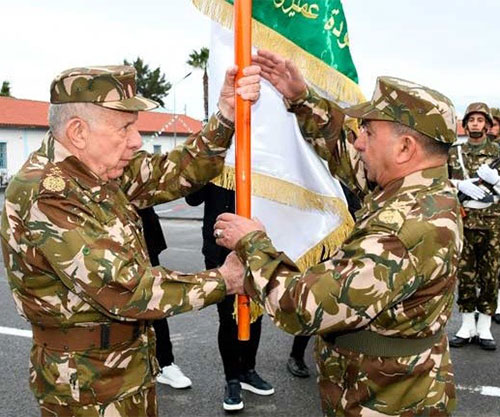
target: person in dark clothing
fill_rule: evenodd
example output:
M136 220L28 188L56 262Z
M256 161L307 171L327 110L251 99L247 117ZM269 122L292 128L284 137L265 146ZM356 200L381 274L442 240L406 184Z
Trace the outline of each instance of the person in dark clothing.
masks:
M298 335L294 337L291 352L286 364L287 370L293 375L302 378L306 378L310 376L310 371L304 360L305 351L308 343L311 336L304 336ZM357 196L341 182L340 182L345 196L350 214L355 220L355 212L361 208L361 203Z
M256 359L261 333L262 315L250 325L250 340L245 342L238 341L237 334L237 324L233 316L235 296L228 296L221 302L217 304L219 318L218 345L222 360L226 381L225 393L223 407L225 411L235 411L243 409L244 405L241 396L241 389L247 390L259 395L270 395L274 393L274 388L260 377L255 370ZM213 227L218 215L225 212L235 213L235 192L209 183L200 190L185 197L187 203L193 207L205 203L202 232L203 240L202 252L205 258L205 264L207 269L217 268L222 264L230 251L217 245L213 233Z
M173 350L169 330L167 319L153 320L153 325L156 335L156 357L159 363L161 371L157 378L158 382L169 385L175 389L187 388L191 386L191 380L185 376L178 366L174 362ZM158 216L152 206L144 209L138 209L137 211L142 220L143 226L143 231L146 243L148 253L152 266L160 266L159 255L167 246Z

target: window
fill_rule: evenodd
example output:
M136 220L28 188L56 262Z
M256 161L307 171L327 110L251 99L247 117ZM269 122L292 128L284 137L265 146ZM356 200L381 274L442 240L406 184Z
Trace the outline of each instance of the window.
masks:
M161 154L161 145L153 145L153 153L156 154Z
M0 142L0 169L6 169L7 167L7 144L4 142Z

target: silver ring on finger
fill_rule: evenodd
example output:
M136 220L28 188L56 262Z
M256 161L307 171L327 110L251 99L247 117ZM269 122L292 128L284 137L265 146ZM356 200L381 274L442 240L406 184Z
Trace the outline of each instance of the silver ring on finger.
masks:
M222 238L223 235L222 230L218 229L217 228L214 232L214 235L216 239Z

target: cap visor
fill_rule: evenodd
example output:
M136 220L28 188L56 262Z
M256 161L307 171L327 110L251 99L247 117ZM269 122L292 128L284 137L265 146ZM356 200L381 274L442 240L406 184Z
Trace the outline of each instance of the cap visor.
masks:
M107 108L116 110L127 111L147 111L152 110L159 107L159 103L149 99L138 96L118 101L102 102L99 103L95 102L94 104Z
M380 120L391 121L395 120L393 118L379 110L374 106L372 102L363 103L348 107L343 110L344 114L351 117L361 119Z

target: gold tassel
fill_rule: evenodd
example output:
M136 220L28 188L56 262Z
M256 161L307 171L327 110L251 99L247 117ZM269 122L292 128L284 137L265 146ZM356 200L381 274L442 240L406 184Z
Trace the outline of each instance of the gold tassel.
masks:
M253 18L252 23L252 32L253 44L259 48L268 49L286 57L294 62L302 71L306 79L329 94L336 102L343 102L347 104L356 104L366 101L359 87L356 83L340 72L309 53L278 33L257 21ZM193 0L193 4L203 13L223 26L229 29L233 29L233 6L224 0Z

